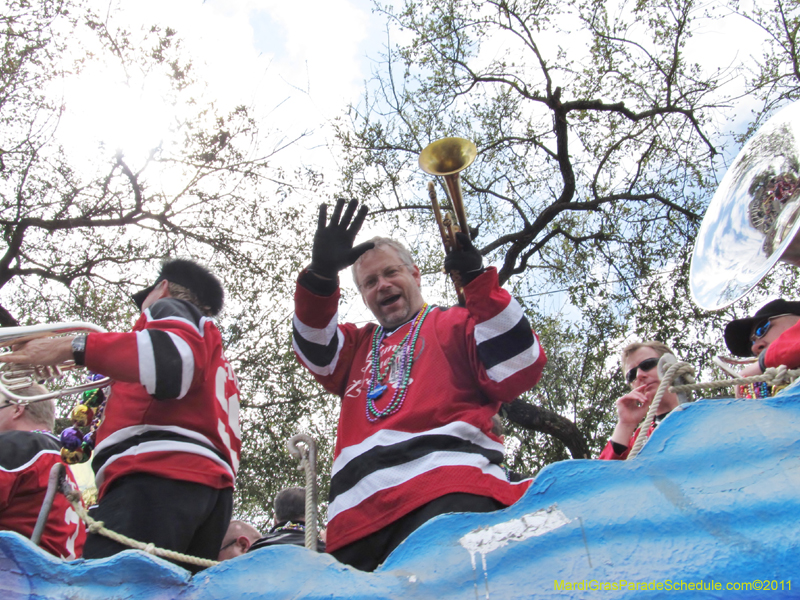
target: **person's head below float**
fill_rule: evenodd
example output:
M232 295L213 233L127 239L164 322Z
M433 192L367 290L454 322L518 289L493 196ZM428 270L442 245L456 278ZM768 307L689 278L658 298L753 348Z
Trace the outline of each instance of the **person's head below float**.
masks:
M281 490L276 496L274 502L274 515L273 526L268 534L262 537L253 544L250 551L254 551L271 545L290 545L305 546L305 489L301 487L291 487ZM318 540L317 549L320 553L325 551L325 544Z
M305 489L301 487L291 487L280 491L276 496L274 502L274 525L277 526L292 521L298 523L305 523Z
M222 561L231 559L244 554L249 550L253 543L257 541L262 535L255 527L241 520L232 520L223 539L217 560Z
M609 460L626 458L638 435L638 428L648 411L660 384L660 379L656 368L661 357L666 354L674 354L669 347L659 341L645 341L630 344L623 349L621 355L621 370L631 391L616 400L618 420L611 438L599 458ZM656 424L679 405L679 401L675 393L667 391L662 396L653 425L647 435L649 436Z

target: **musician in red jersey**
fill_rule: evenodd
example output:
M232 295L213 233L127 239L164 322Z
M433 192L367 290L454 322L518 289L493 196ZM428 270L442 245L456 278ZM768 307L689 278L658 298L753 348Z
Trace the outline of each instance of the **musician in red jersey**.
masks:
M364 207L356 214L355 200L344 211L344 201L339 200L328 223L324 204L320 212L310 266L300 274L296 288L293 345L299 360L326 390L342 398L328 505L327 549L340 562L371 572L415 529L438 514L454 512L488 512L508 506L520 498L531 482L509 483L501 466L504 457L502 440L492 432L492 419L504 402L510 402L535 385L547 360L519 304L498 283L496 270L482 267L482 257L466 235L458 233L461 248L446 257L445 268L460 274L467 305L442 308L428 305L422 297L420 271L406 248L397 241L379 237L354 247L353 242L367 212ZM350 265L363 300L379 323L362 326L338 322L338 272Z
M220 332L210 318L222 309L223 291L221 284L207 269L191 261L178 259L165 263L156 283L133 296L142 312L131 333L91 333L73 337L36 339L0 359L9 363L56 364L70 359L114 380L97 437L92 462L98 488L99 505L92 516L113 531L156 546L203 558L216 559L231 517L233 487L240 454L239 399L236 377L224 354ZM99 534L89 534L84 550L84 558L102 558L129 548Z

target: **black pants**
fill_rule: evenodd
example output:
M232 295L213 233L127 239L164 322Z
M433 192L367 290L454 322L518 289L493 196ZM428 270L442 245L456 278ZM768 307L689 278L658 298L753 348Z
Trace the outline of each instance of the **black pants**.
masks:
M465 493L451 493L436 499L414 510L380 530L341 548L331 553L338 561L363 571L373 571L382 564L392 551L415 530L427 521L441 514L461 512L492 512L506 507L499 502L488 497Z
M146 474L133 474L121 478L113 483L100 502L90 513L95 520L102 521L108 529L145 543L152 543L156 546L198 557L216 560L232 514L232 487L220 490L196 483L168 479ZM83 558L104 558L131 548L98 534L88 534L84 549ZM203 568L185 563L175 563L195 573Z

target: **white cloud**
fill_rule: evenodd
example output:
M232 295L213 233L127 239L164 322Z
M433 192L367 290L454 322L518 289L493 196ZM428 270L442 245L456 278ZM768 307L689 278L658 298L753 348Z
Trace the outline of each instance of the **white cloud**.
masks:
M110 14L110 26L122 26L135 33L154 25L175 28L187 55L193 62L192 74L205 85L205 100L215 99L222 109L246 104L265 132L279 130L288 140L307 130L317 133L304 141L302 151L325 145L325 123L342 112L348 103L358 101L366 76L366 57L371 32L381 34L381 26L375 27L369 0L317 0L292 3L269 0L142 0L111 5L102 0L90 0L100 17ZM62 83L67 109L61 124L61 136L72 149L83 154L95 151L101 141L111 152L121 145L129 156L157 144L176 115L155 85L135 73L126 81L121 72L93 60L80 77ZM290 152L289 160L298 161L297 152ZM324 150L317 159L326 160Z

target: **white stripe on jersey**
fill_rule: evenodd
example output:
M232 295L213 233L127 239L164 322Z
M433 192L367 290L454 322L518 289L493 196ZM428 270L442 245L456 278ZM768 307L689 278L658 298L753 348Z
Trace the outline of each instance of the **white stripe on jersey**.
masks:
M295 313L293 319L293 324L300 336L305 340L318 345L327 346L333 337L338 331L338 311L324 328L320 329L313 328L301 322Z
M193 454L205 457L224 467L235 480L235 474L232 470L230 465L211 450L190 442L183 442L172 440L164 440L162 441L149 441L130 448L123 452L114 455L107 460L95 475L96 484L98 488L102 485L106 468L120 458L154 452L176 452Z
M154 395L156 390L156 370L154 353L152 344L152 340L147 330L136 331L137 350L139 365L139 376L140 382L145 388L148 394Z
M339 495L328 505L328 519L331 520L337 515L356 506L376 493L405 483L418 476L443 466L462 466L479 468L484 474L492 476L507 483L505 473L501 467L488 461L483 455L472 453L445 451L431 453L412 461L374 472L363 478L354 486L345 492Z
M501 312L490 319L480 323L476 323L474 331L475 343L479 344L502 334L508 331L518 324L524 315L522 308L512 297L510 302Z
M212 441L208 438L200 433L177 426L139 425L125 427L114 432L97 445L95 449L95 454L110 446L120 443L132 437L150 432L158 431L180 435L197 441L211 448L215 447Z
M148 394L152 395L156 394L157 374L155 356L150 330L136 331L140 383L144 386ZM185 340L173 332L162 330L157 330L168 335L179 355L181 360L181 376L180 392L177 398L183 398L188 392L194 376L194 356L191 348Z
M38 459L42 456L48 454L53 454L59 457L61 456L60 451L54 450L41 450L32 458L27 462L19 467L12 469L5 469L0 464L0 471L10 473L15 472L22 471L26 469L35 464Z
M344 337L339 331L337 326L336 332L338 344L332 360L328 365L320 366L316 365L302 352L297 343L294 334L292 337L292 345L294 350L306 368L313 373L322 376L330 376L335 370L339 356L344 343ZM322 330L312 330L315 331L324 331Z
M391 430L380 430L359 443L342 449L341 454L334 460L331 476L335 475L341 470L352 460L368 452L373 448L379 446L389 446L407 441L414 438L437 435L446 435L460 438L489 450L504 453L504 447L502 443L493 440L478 428L468 423L461 421L456 421L437 428L416 433Z
M172 332L166 331L175 346L181 358L181 363L182 367L180 393L178 399L183 398L188 392L192 382L195 368L194 359L194 355L190 346L184 339Z
M498 364L487 370L487 374L490 379L496 382L500 382L509 377L533 364L538 359L540 351L540 347L534 336L534 342L533 347L503 362Z

